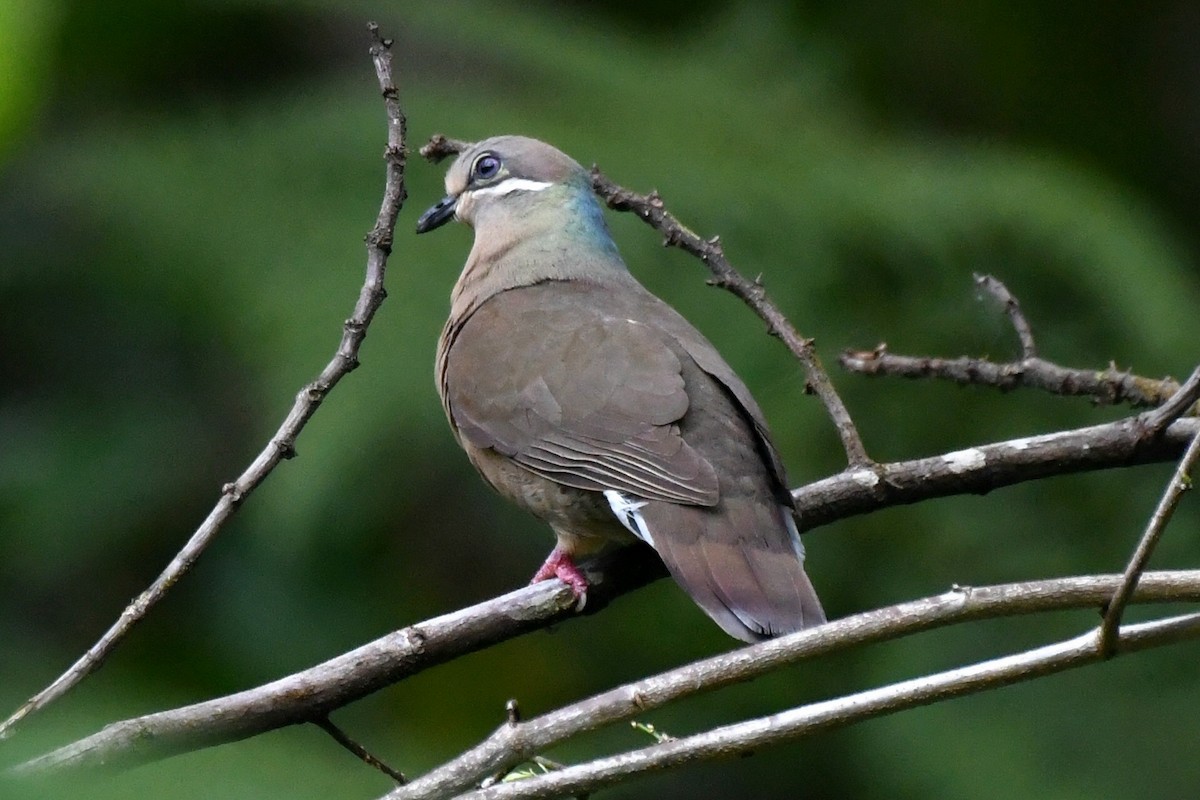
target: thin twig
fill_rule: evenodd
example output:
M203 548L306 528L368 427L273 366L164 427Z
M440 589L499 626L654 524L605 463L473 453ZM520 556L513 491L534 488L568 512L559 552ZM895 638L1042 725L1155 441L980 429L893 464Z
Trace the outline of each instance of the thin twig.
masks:
M419 154L427 161L436 164L451 156L456 155L470 148L472 143L466 141L449 138L441 134L434 134L427 143L419 149Z
M813 340L802 336L768 296L760 279L750 281L740 274L727 259L718 237L704 239L683 225L668 211L657 191L644 196L619 186L594 167L591 172L593 189L612 209L632 212L664 236L664 244L676 247L702 260L713 276L709 283L729 291L743 301L767 324L769 333L782 341L806 370L806 388L817 395L824 405L840 437L850 467L865 467L873 463L867 454L859 433L817 354Z
M358 366L358 352L373 317L386 296L383 284L387 258L391 250L395 220L406 196L404 185L405 154L405 119L397 100L397 92L391 76L389 43L380 38L377 26L370 26L374 43L370 50L384 98L388 124L388 142L385 154L386 174L384 197L376 224L366 237L368 254L365 280L351 318L344 323L342 336L335 355L316 379L299 391L292 408L273 437L245 471L236 480L225 485L214 508L156 580L124 609L119 618L79 660L47 687L28 700L0 725L0 739L11 734L15 724L65 694L104 661L114 648L183 575L187 573L231 516L282 460L294 457L297 437L328 394L343 377Z
M382 772L390 777L399 785L407 784L407 779L401 772L394 769L372 754L362 745L350 737L326 716L322 716L312 721L319 727L327 733L340 745L369 766Z
M946 593L840 619L817 627L746 647L633 682L514 725L503 725L484 741L388 795L388 800L433 800L469 790L487 776L508 770L531 756L585 732L642 715L665 704L739 682L750 680L789 664L854 647L898 638L944 626L995 617L1100 605L1108 596L1101 587L1115 587L1121 578L1113 575L1069 578L987 587L957 588ZM1150 582L1171 573L1148 572L1135 597L1146 600ZM1168 583L1200 589L1200 585L1170 578ZM1177 578L1190 575L1189 581L1200 577L1200 571L1174 573ZM1175 590L1170 593L1179 600L1186 594ZM1093 632L1090 647L1095 650L1095 636Z
M1016 298L1000 280L990 275L975 273L973 277L976 285L990 294L1002 304L1018 337L1022 352L1022 360L1029 360L1037 357L1037 351L1031 328L1020 307L1019 303Z
M1022 353L1020 361L996 362L983 358L943 358L896 355L889 352L886 344L880 344L871 350L845 350L839 357L839 364L848 371L870 376L884 375L911 378L933 378L951 380L962 385L991 385L1006 391L1019 387L1033 387L1062 395L1091 397L1095 402L1108 404L1129 403L1132 407L1162 406L1178 393L1180 385L1169 378L1155 380L1118 370L1114 363L1101 372L1067 368L1039 358L1031 328L1016 298L1001 281L992 276L975 273L974 278L976 284L1003 304L1020 342ZM1197 399L1197 394L1189 394L1190 401L1177 397L1174 403L1183 403L1182 407L1147 416L1146 420L1156 431L1186 412Z
M643 195L621 187L593 166L591 176L593 190L611 209L633 213L664 236L664 245L676 247L700 259L712 273L711 284L726 289L743 301L767 324L769 333L781 340L806 370L806 388L821 399L840 436L850 467L865 467L873 463L867 454L860 435L818 356L812 339L802 337L767 294L761 280L750 281L738 272L726 257L718 236L706 240L683 225L668 210L657 192ZM468 143L437 134L420 149L421 155L434 163L470 147Z
M1114 364L1102 371L1068 368L1036 357L1017 362L996 362L983 358L962 357L948 358L899 355L889 352L884 343L871 350L844 350L838 358L839 365L847 371L871 377L886 376L913 379L936 379L952 381L961 385L992 386L1006 392L1018 388L1033 388L1064 396L1082 396L1104 405L1127 404L1134 408L1159 406L1178 391L1179 383L1169 378L1153 379L1117 369Z
M1125 570L1121 582L1104 612L1104 616L1100 629L1100 649L1107 658L1115 653L1118 632L1125 609L1148 563L1150 557L1185 492L1193 487L1191 472L1200 457L1200 432L1192 440L1171 477Z
M1142 421L1146 428L1155 434L1166 428L1170 423L1187 413L1200 397L1200 366L1197 366L1188 379L1180 387L1178 391L1159 407L1142 415Z
M626 781L632 777L700 761L744 755L767 746L909 709L1019 683L1097 662L1102 659L1094 630L1085 634L1034 649L826 701L822 701L624 753L565 768L521 781L455 795L460 800L530 800L594 791ZM1119 633L1119 652L1132 652L1200 638L1200 612L1123 627ZM411 794L401 787L386 798L436 796Z

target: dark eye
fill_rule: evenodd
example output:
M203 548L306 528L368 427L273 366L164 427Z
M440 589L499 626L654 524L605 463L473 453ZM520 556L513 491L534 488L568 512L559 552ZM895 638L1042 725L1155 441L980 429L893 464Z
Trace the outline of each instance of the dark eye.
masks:
M499 172L501 165L500 159L492 153L484 153L475 160L472 170L472 177L476 179L485 180L491 179Z

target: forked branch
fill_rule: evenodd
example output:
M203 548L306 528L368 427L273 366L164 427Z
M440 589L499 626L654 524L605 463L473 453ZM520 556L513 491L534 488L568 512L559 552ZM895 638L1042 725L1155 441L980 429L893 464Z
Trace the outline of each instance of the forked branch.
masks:
M285 726L322 720L331 712L388 685L468 652L575 615L576 598L567 586L551 580L405 628L314 667L257 688L205 702L114 723L92 735L22 765L18 771L28 773L92 767L121 768L248 737ZM825 625L716 656L597 696L579 709L506 726L541 732L513 750L473 750L460 758L474 765L460 790L549 746L546 737L571 736L702 691L753 678L788 663L862 644L893 639L937 627L980 619L1104 605L1120 583L1120 575L1066 578L979 588L959 588L938 596L847 617ZM1136 602L1200 601L1199 571L1147 572L1133 594ZM610 581L654 564L661 571L661 563L624 551L620 557L637 559L592 575L587 611L630 588ZM426 786L420 778L411 785Z
M1002 282L994 276L975 274L975 284L1002 303L1021 347L1021 359L1003 362L965 356L953 358L892 354L884 343L869 350L845 350L839 357L839 364L847 371L863 375L946 380L963 385L991 386L1004 391L1027 387L1067 396L1083 396L1103 404L1128 404L1134 408L1162 406L1180 390L1180 384L1171 378L1151 379L1121 370L1111 363L1103 370L1088 370L1065 367L1038 357L1031 326L1024 315L1016 298ZM1185 410L1163 412L1174 418L1189 412Z
M1107 590L1120 584L1120 575L1069 578L987 587L954 589L944 594L856 615L703 660L620 687L523 722L505 723L483 742L436 769L387 795L387 800L428 800L458 796L493 774L504 772L543 750L584 732L631 718L685 697L753 678L792 663L852 647L898 638L942 626L1002 616L1093 606L1107 600ZM635 773L674 766L688 761L747 752L754 747L964 694L991 689L1101 659L1096 631L1058 644L808 706L603 759L512 784L492 787L470 797L555 797L591 791ZM1121 642L1128 650L1200 636L1200 614L1123 629ZM1135 596L1147 600L1151 582L1177 600L1200 599L1200 571L1146 574Z

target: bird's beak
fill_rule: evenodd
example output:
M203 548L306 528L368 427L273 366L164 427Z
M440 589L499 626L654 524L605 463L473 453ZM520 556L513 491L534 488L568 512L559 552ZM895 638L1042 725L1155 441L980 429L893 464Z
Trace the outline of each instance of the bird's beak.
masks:
M449 221L454 216L459 197L452 195L447 195L423 213L417 222L416 231L419 234L434 230Z

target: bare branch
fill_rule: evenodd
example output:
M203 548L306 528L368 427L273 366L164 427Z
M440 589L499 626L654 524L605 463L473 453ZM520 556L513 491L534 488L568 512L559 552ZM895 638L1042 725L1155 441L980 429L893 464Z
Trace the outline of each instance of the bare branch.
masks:
M879 344L871 351L845 349L839 357L839 364L848 371L870 376L886 375L908 378L932 378L950 380L960 384L992 385L1004 391L1020 387L1031 387L1062 395L1091 397L1095 402L1108 404L1129 403L1132 407L1161 406L1179 391L1179 384L1169 378L1154 380L1118 370L1111 362L1107 370L1100 372L1067 368L1038 358L1031 328L1016 299L1003 283L993 276L975 273L975 284L1002 302L1017 334L1022 350L1022 359L1008 362L995 362L982 358L961 357L952 359L895 355L888 352L886 344ZM1188 393L1191 399L1180 408L1147 417L1145 421L1158 429L1184 414L1200 395Z
M1188 413L1200 396L1200 366L1198 366L1177 392L1164 402L1160 407L1142 415L1142 422L1148 429L1156 434L1176 419Z
M523 800L589 793L639 775L701 761L746 754L766 746L928 704L1011 685L1102 660L1096 630L1085 634L1035 649L780 712L764 717L720 727L700 734L661 743L519 781L457 795L458 800ZM1200 637L1200 614L1189 614L1121 628L1118 643L1118 653L1134 652ZM403 786L387 798L449 796L410 794Z
M387 775L399 785L407 784L407 778L399 771L392 768L380 759L372 754L363 746L348 735L327 717L314 720L314 724L326 732L341 746L369 766Z
M859 645L889 640L936 628L980 619L1072 608L1099 607L1122 580L1117 575L1068 578L976 588L957 588L944 594L847 617L816 627L705 659L646 679L638 680L524 722L503 724L488 739L436 769L387 795L388 800L427 800L452 796L471 788L487 777L507 770L538 753L573 736L639 715L682 698L760 676L785 665ZM1146 573L1135 594L1136 600L1200 600L1200 570ZM855 702L846 698L839 709L850 714ZM1095 652L1096 634L1086 636L1090 649ZM560 795L574 790L558 788Z
M406 629L295 675L244 692L109 725L100 732L29 763L31 768L48 769L106 763L125 766L254 735L284 726L311 721L383 687L429 667L573 616L573 595L558 582L546 582ZM973 493L1056 474L1177 459L1200 430L1200 420L1188 419L1174 422L1161 436L1153 437L1130 420L982 446L935 457L850 470L793 490L805 530L858 514L939 496ZM666 574L657 558L640 548L615 552L589 568L590 591L585 613L595 613L617 596Z
M1037 357L1037 352L1031 328L1022 311L1016 298L1001 281L993 276L975 273L973 277L977 286L986 291L1003 304L1018 337L1022 352L1022 360L1029 360Z
M1191 472L1200 457L1200 432L1192 440L1171 478L1125 570L1122 580L1107 607L1100 630L1100 650L1107 657L1113 655L1116 650L1118 632L1124 610L1146 567L1152 552L1165 529L1185 491L1192 488Z
M782 341L805 368L807 377L806 390L816 394L822 401L837 430L851 466L864 467L872 464L856 427L816 353L812 340L801 336L769 297L760 279L750 281L740 274L727 259L718 237L704 239L683 225L670 213L656 191L644 196L617 185L593 165L591 172L593 190L611 209L633 213L664 236L664 245L677 247L701 260L712 274L710 284L726 289L742 300L767 324L769 333ZM436 134L419 150L422 156L435 163L468 148L471 144Z
M1159 406L1179 390L1179 383L1168 378L1156 380L1119 370L1113 365L1102 371L1069 368L1038 358L1014 362L994 362L986 359L965 357L951 358L905 356L890 353L885 345L881 344L871 351L845 350L838 358L839 364L847 371L867 376L888 376L915 379L936 379L952 381L961 385L977 385L992 386L1006 392L1016 388L1034 388L1060 395L1088 397L1101 404L1128 404L1134 408Z
M264 449L235 481L225 485L214 508L156 580L126 607L118 619L90 649L55 681L25 703L0 725L0 738L7 737L22 719L63 695L99 666L126 635L192 566L249 494L257 488L282 460L294 457L296 439L318 407L341 378L358 366L358 352L370 323L386 295L383 284L387 259L390 254L396 217L406 197L404 182L405 159L405 118L399 106L391 72L390 43L380 39L377 25L370 28L374 43L370 49L385 102L388 126L388 144L385 152L386 176L383 202L375 225L366 238L368 251L366 277L351 318L344 323L342 337L335 354L317 378L300 390L288 415Z
M466 141L449 138L441 134L434 134L427 143L419 149L419 154L429 162L436 164L451 156L456 155L470 148L472 143Z
M289 725L314 722L371 693L438 664L578 615L575 593L559 581L546 581L400 630L303 671L256 688L195 704L113 723L94 734L19 766L17 772L34 772L89 767L122 768L226 742L232 742ZM582 615L600 612L614 598L666 574L661 562L644 547L620 549L597 561L585 565L589 581L588 603Z
M1137 423L1136 417L1083 428L977 446L937 456L848 470L792 490L804 531L852 516L867 513L886 507L913 503L932 498L971 493L982 494L1003 487L1049 476L1178 459L1200 428L1200 420L1193 418L1177 420L1158 437Z
M750 281L740 274L727 259L718 237L704 239L683 225L668 211L657 191L644 196L619 186L593 166L591 173L593 189L613 210L632 212L664 236L664 245L674 246L700 259L712 274L711 284L726 289L743 301L767 324L769 333L781 340L804 367L807 375L806 390L816 394L822 401L840 437L850 466L863 467L872 464L855 425L823 366L811 339L802 337L786 317L770 299L760 279Z

